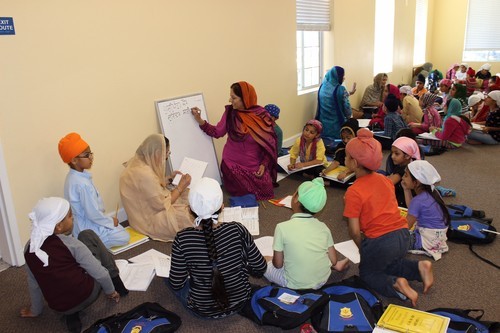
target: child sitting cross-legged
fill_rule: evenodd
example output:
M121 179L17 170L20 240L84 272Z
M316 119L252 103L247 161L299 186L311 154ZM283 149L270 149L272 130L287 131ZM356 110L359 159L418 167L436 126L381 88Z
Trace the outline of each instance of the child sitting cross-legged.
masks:
M291 202L293 214L290 220L278 224L275 230L273 247L274 253L272 260L268 257L268 267L264 275L270 282L293 289L318 289L326 283L330 276L332 268L338 271L346 269L348 265L348 259L338 260L330 229L322 222L315 218L314 214L322 210L326 203L327 196L322 177L318 177L313 180L302 183L294 194Z
M442 179L435 168L427 161L421 160L411 162L407 167L402 182L403 187L408 208L407 221L410 229L415 225L415 229L411 232L410 247L410 252L419 254L422 253L431 256L436 260L440 259L443 253L448 252L447 239L446 235L450 219L449 213L440 195L433 185Z
M325 154L325 146L321 138L321 134L323 127L320 121L312 119L307 122L303 129L303 132L300 138L298 138L290 150L290 163L288 166L288 170L298 169L311 166L316 164L320 164L318 166L304 170L304 177L311 178L317 177L328 163Z
M121 297L129 293L123 284L113 257L93 230L85 230L79 233L78 239L71 236L73 225L73 217L69 202L62 198L52 197L40 200L29 215L33 225L30 239L26 245L24 253L26 264L31 305L25 307L20 310L21 317L37 317L42 313L45 300L50 308L64 315L70 332L80 332L82 327L78 313L96 300L102 288L109 299L118 302Z
M373 133L366 129L360 129L357 134L357 138L352 139L346 146L346 166L356 174L356 181L346 190L344 215L348 220L348 230L351 237L359 249L360 253L360 260L359 271L361 279L377 292L387 297L397 297L403 299L410 299L413 306L417 306L418 294L410 285L408 281L412 280L423 281L423 293L426 294L433 284L432 262L428 261L412 261L405 258L409 248L410 236L406 220L401 216L396 199L394 186L388 178L376 172L380 167L382 160L381 144L373 138Z

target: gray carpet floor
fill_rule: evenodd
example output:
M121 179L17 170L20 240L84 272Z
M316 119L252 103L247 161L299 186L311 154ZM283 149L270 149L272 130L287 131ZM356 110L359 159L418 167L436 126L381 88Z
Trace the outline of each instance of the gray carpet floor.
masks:
M499 270L481 261L470 252L467 246L449 242L450 251L434 264L435 283L427 295L422 295L422 284L414 282L410 284L421 294L416 307L421 310L427 310L438 307L453 307L467 309L485 309L484 320L500 320L500 293L495 281L499 278ZM459 150L447 152L442 155L426 157L440 172L442 179L441 186L454 189L457 193L456 197L445 197L445 203L456 203L468 205L476 209L484 210L498 228L500 219L499 193L500 183L500 146L476 146L466 145ZM280 329L272 327L260 327L247 319L238 315L219 320L206 320L195 318L184 309L165 285L161 278L155 277L146 292L131 292L118 303L111 303L102 293L98 300L81 314L84 329L99 319L120 312L124 312L145 301L157 302L166 308L180 315L183 322L178 332L280 332ZM19 309L30 303L24 267L12 267L0 273L0 319L3 332L66 332L66 326L60 315L47 308L43 314L37 318L26 319L19 317ZM332 232L335 243L349 239L346 224L342 217L344 188L328 187L328 200L326 208L316 216L328 225ZM260 223L260 236L272 235L276 224L289 218L292 214L289 209L272 205L267 202L259 207ZM167 254L171 253L171 243L151 241L116 256L117 259L127 259L153 248ZM277 199L292 194L303 180L299 175L292 175L281 181L275 192ZM500 241L497 240L491 244L476 247L477 252L499 265L500 261L499 251ZM333 282L358 273L358 266L351 263L349 269L343 273L334 272L329 280ZM385 306L391 303L409 306L411 304L395 299L383 298ZM253 283L266 284L265 279L252 279ZM408 255L416 259L429 259L424 256ZM298 332L297 328L289 332Z

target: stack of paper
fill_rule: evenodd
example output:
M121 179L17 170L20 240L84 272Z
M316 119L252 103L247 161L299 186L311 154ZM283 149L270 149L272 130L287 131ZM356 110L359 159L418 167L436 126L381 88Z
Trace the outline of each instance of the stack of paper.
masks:
M149 264L131 264L126 260L120 259L115 261L117 266L119 270L119 275L125 286L128 290L133 291L146 291L148 288L155 274L154 266Z
M124 229L129 233L130 236L130 240L128 244L121 246L111 247L113 248L108 249L111 253L115 255L130 249L146 242L149 240L149 237L145 235L140 233L132 228L132 227L129 226Z
M239 206L234 207L225 207L219 215L219 222L239 222L247 228L251 235L259 235L260 232L259 227L259 222L258 207L247 207L243 208Z
M208 164L207 162L197 160L192 158L184 157L184 158L178 170L179 171L184 174L188 173L191 177L191 184L195 184L198 181L202 178ZM182 176L178 174L173 178L172 184L177 186ZM188 186L189 189L191 185Z
M255 243L257 247L263 256L273 256L273 247L272 249L273 243L273 237L271 236L265 236L254 240Z
M146 264L153 265L155 270L156 275L160 277L169 277L169 273L171 265L171 257L158 251L154 249L151 249L141 254L129 259L130 262L140 264Z

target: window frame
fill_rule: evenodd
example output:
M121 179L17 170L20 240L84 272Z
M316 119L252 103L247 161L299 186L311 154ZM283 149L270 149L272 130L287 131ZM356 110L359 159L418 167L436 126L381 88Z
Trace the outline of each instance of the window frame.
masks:
M302 94L317 90L321 84L324 65L323 62L323 50L324 46L323 37L323 31L297 30L296 34L297 52L297 91L299 95ZM310 85L305 85L305 78L306 72L304 52L307 47L304 46L304 33L310 33L314 32L318 34L318 82ZM299 57L299 49L302 55L303 56ZM299 34L301 34L301 37L299 41Z

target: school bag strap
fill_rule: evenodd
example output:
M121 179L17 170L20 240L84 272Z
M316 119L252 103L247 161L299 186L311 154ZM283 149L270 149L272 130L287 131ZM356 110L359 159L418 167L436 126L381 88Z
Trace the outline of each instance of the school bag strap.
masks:
M484 314L484 310L480 309L468 309L446 308L435 308L426 312L437 314L451 319L449 325L448 332L454 332L458 333L462 332L467 333L473 332L478 333L484 333L493 332L500 327L500 323L496 321L485 321L481 320ZM479 314L475 316L472 315L473 312L478 312Z

